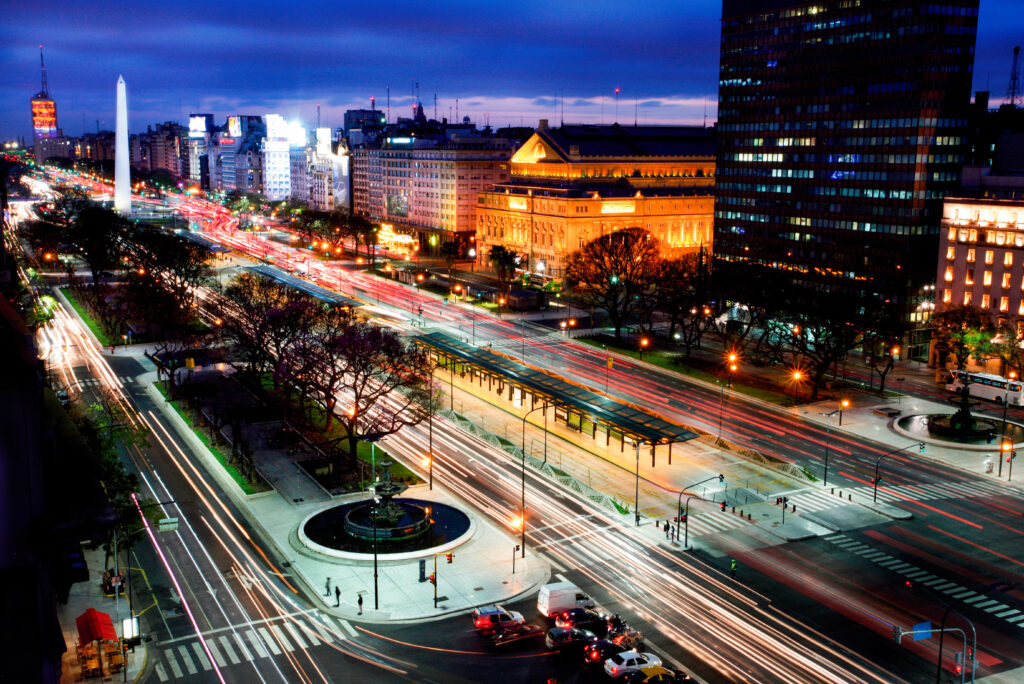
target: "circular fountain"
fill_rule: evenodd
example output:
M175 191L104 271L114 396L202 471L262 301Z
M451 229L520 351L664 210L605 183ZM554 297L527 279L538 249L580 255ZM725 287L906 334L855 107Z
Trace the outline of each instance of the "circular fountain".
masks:
M992 419L975 417L970 410L969 386L965 386L956 391L960 396L957 412L950 414L907 415L897 418L892 426L896 431L909 437L935 443L949 443L963 449L986 451L998 446L1004 435L1007 441L1015 443L1024 441L1024 426Z
M396 499L407 489L407 485L392 481L390 471L393 462L384 458L376 465L381 472L380 482L373 484L374 497L334 506L310 516L299 527L298 536L303 545L315 551L338 557L359 556L375 552L379 555L408 554L419 555L423 551L452 546L473 531L471 520L464 512L446 504L415 499Z

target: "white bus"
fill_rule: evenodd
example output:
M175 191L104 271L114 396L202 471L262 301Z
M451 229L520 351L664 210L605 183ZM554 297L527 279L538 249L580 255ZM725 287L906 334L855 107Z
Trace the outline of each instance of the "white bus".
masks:
M1008 379L995 374L985 373L973 373L961 370L951 370L947 376L946 389L958 393L963 387L965 383L969 383L969 395L991 400L1001 404L1005 401L1010 405L1020 406L1024 401L1024 385L1021 381Z

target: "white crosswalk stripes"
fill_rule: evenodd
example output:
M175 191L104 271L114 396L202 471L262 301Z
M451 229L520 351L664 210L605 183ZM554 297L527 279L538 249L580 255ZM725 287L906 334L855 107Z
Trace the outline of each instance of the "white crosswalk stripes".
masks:
M1006 620L1009 624L1024 627L1024 622L1017 624L1024 616L1021 612L985 595L978 594L955 583L936 576L911 564L900 561L892 556L846 536L840 533L822 537L830 543L862 558L906 577L914 582L951 596L953 598Z
M221 668L243 665L285 653L304 650L358 636L358 632L346 620L327 620L327 626L316 617L297 614L298 618L280 619L276 622L261 621L253 625L221 628L202 634L216 667ZM213 666L201 642L196 638L181 638L156 644L153 668L160 682L170 681L212 670Z
M100 379L94 378L83 378L78 381L77 384L82 387L98 387L105 384ZM135 378L132 376L119 376L118 379L121 384L125 385L130 384L135 382Z
M980 497L987 498L1012 495L1013 492L1000 483L983 481L968 481L964 481L907 485L888 485L883 481L877 490L877 500L889 503L899 503L907 500L926 501L941 499L954 499L961 500L965 498ZM874 489L870 486L859 486L846 488L831 487L827 490L814 490L786 494L791 504L796 504L798 512L803 511L816 512L851 504L848 496L852 494L854 503L869 500L874 497Z

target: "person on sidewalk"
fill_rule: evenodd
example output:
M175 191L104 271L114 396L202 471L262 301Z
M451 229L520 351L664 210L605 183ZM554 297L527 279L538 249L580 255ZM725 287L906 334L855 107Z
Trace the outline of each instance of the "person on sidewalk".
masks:
M329 598L330 592L330 577L327 577L326 580L325 588L325 592L324 596L328 596Z
M335 586L336 606L334 607L340 607L340 588L337 586Z
M732 578L735 578L736 576L737 563L735 559L731 559L730 564L730 570Z
M362 616L363 608L363 598L362 594L359 594L357 603L358 605L358 614Z

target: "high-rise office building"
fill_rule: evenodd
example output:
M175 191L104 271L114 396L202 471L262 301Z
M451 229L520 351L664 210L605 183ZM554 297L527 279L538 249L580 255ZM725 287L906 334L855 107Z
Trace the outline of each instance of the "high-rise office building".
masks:
M40 46L41 74L41 90L31 100L31 106L33 130L34 156L37 163L41 163L48 158L55 156L67 156L66 144L63 148L57 144L62 134L58 126L57 111L55 101L49 96L45 63L43 59L42 46Z
M845 292L881 302L891 300L914 321L916 300L933 281L944 195L956 189L968 144L966 137L979 0L944 0L928 3L912 0L723 0L714 245L718 261L747 262L786 271L796 281L823 292Z

